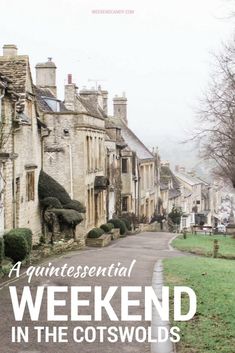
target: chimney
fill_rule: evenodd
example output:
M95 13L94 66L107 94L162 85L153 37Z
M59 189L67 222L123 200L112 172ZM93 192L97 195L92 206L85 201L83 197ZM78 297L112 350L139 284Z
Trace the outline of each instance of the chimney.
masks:
M108 91L104 90L102 90L101 93L102 93L103 101L103 110L106 115L108 115Z
M181 166L177 165L175 167L175 172L179 172L180 167Z
M16 45L12 44L5 44L3 47L3 56L17 56L17 50L18 50Z
M76 104L77 88L76 84L72 83L72 74L68 74L67 79L67 84L65 85L64 98L64 102L65 106L68 110L75 111L76 111Z
M90 87L92 88L90 89L83 88L79 93L82 98L90 102L90 104L93 104L95 108L100 107L102 110L103 108L103 94L100 86L99 85L98 90L94 87Z
M52 58L48 58L48 61L45 63L38 63L36 66L36 86L38 86L42 88L47 88L51 90L55 97L56 97L57 93L56 82L56 66L54 62L53 63Z
M113 114L114 116L119 118L123 120L126 124L128 124L127 117L127 99L125 95L125 93L123 93L122 97L118 97L117 94L113 99Z
M181 173L185 173L186 172L186 168L182 166L179 167L179 172Z
M68 74L68 84L72 84L72 74Z

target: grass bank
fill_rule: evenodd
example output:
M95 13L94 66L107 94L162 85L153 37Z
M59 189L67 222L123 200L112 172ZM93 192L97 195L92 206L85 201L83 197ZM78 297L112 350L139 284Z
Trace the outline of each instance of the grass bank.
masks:
M181 340L177 345L177 353L230 353L235 352L235 278L235 266L233 261L217 259L182 257L183 258L170 259L164 260L165 279L165 283L171 287L182 285L191 287L195 292L197 296L197 312L194 318L187 322L175 322L174 325L179 327L181 331ZM188 302L187 298L183 298L182 312L187 311ZM171 308L173 308L173 298L171 298Z
M211 257L213 250L213 243L214 239L217 239L219 243L219 250L218 257L223 258L231 259L235 259L235 240L229 236L217 235L211 235L213 236L199 234L195 235L191 234L187 234L187 239L183 239L183 236L181 235L172 242L172 246L182 251L185 251L196 254Z

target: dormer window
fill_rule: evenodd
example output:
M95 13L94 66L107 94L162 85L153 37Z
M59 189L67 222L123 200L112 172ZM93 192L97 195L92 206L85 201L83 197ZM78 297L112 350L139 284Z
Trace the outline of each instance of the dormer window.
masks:
M53 112L60 112L60 103L57 99L49 97L43 97L48 106L50 107Z

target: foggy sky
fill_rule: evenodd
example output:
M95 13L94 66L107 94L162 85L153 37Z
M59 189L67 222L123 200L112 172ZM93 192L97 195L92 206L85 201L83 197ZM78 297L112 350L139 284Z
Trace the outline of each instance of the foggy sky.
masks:
M57 83L60 96L63 100L63 87L68 73L72 73L73 77L79 88L95 86L95 82L88 82L88 79L101 80L98 84L109 91L109 113L112 114L112 99L115 94L121 94L125 90L128 100L128 118L130 126L148 147L159 146L163 158L169 158L172 163L183 162L190 164L190 154L179 154L183 147L174 144L185 136L185 131L193 125L194 111L202 91L206 88L213 60L211 53L220 51L221 42L232 38L234 22L227 18L230 13L232 2L228 0L100 0L1 0L0 44L17 44L19 54L26 54L30 56L32 72L36 63L46 61L48 57L52 57L57 66ZM99 14L92 14L92 10L134 10L134 14L129 15Z

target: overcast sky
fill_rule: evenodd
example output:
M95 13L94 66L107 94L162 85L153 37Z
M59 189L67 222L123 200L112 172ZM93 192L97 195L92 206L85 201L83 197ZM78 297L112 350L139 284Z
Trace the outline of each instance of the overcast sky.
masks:
M45 62L48 57L52 57L57 66L57 82L60 98L63 98L63 86L68 73L73 73L73 79L80 88L94 86L95 82L88 82L88 79L103 81L97 82L109 91L110 113L112 113L112 99L115 94L121 94L125 90L128 100L128 115L129 125L148 146L159 146L163 158L170 158L172 163L183 162L182 158L188 158L185 164L190 162L190 154L179 155L182 146L175 145L175 141L180 140L187 130L193 123L194 112L192 108L197 106L197 101L207 84L211 70L211 53L220 51L221 42L233 38L234 21L227 19L234 1L224 0L62 0L0 0L1 7L0 36L0 44L16 44L20 54L29 54L33 73L36 62ZM92 10L131 10L132 14L94 14Z

